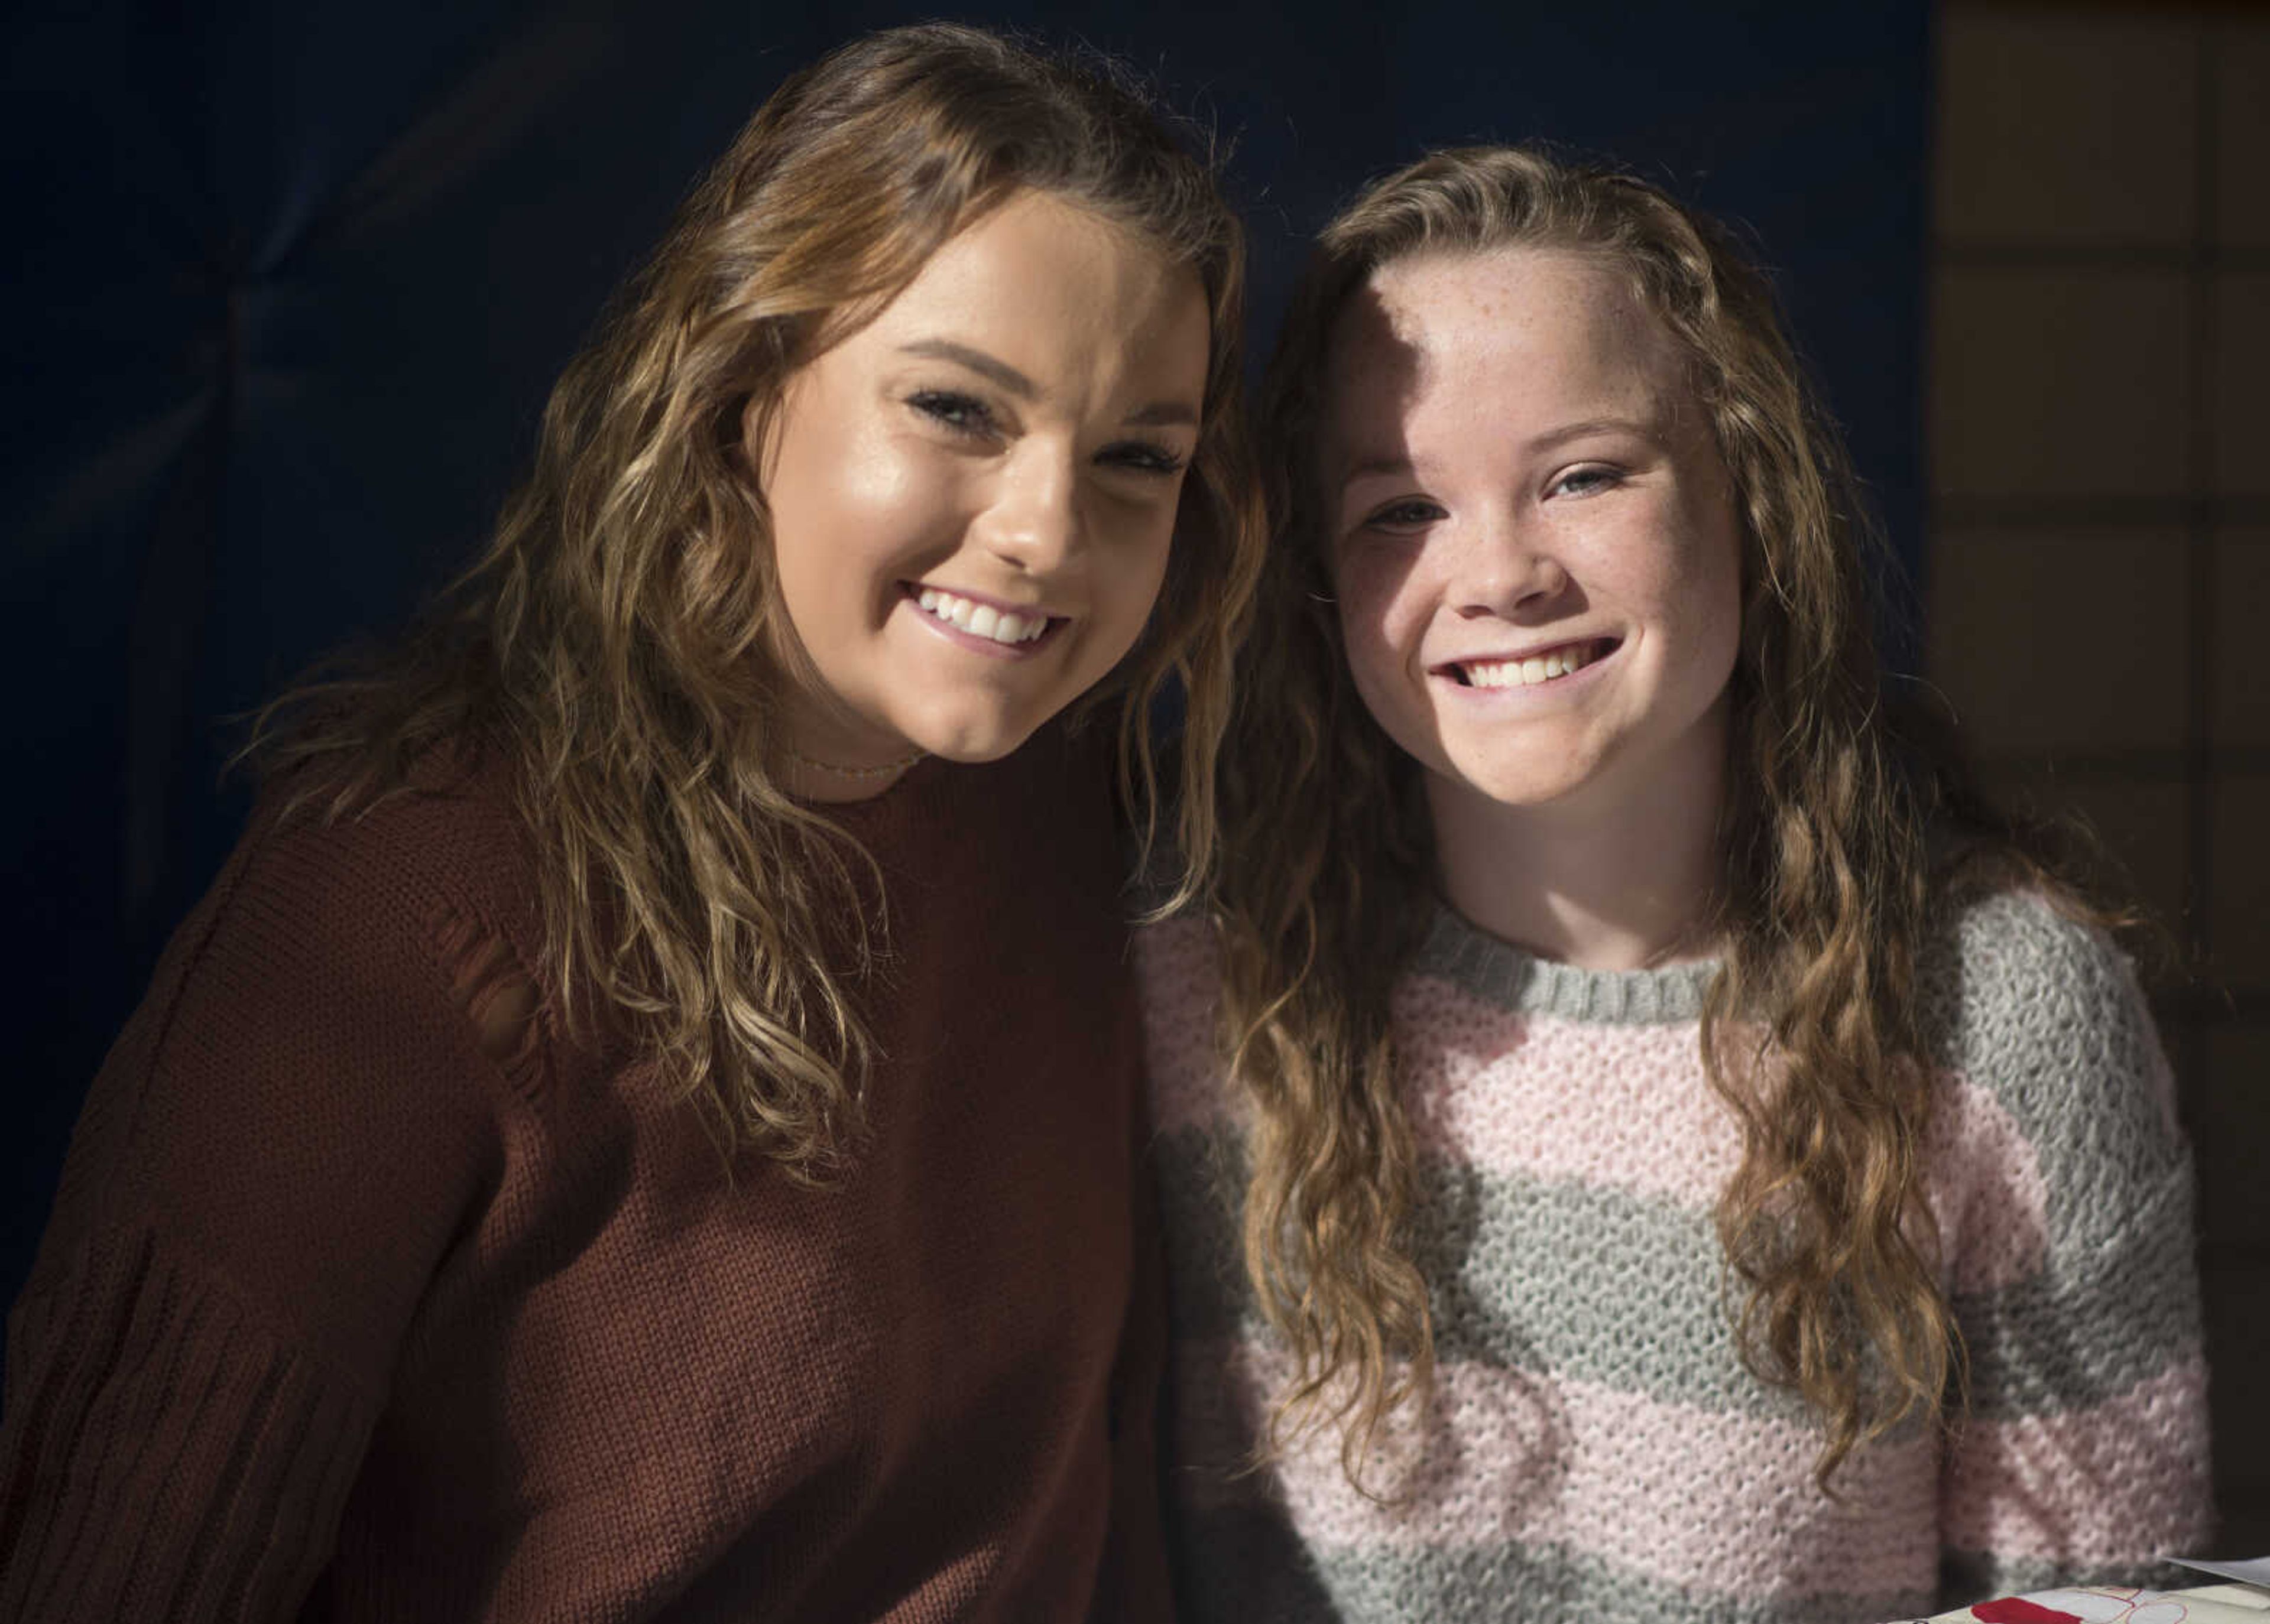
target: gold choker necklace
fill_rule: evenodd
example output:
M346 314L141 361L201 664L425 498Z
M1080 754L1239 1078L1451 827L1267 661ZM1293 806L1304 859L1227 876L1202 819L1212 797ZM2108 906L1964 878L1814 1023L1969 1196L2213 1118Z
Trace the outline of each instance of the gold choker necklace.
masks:
M791 746L786 746L787 753L792 761L802 767L850 780L873 780L902 772L924 758L929 753L919 749L902 758L875 767L844 767L816 760L802 753Z

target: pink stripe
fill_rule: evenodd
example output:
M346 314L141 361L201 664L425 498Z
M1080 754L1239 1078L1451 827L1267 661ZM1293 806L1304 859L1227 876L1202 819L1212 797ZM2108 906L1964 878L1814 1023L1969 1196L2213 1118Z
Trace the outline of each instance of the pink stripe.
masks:
M1584 1024L1550 1016L1526 1016L1497 1009L1439 978L1412 975L1398 987L1394 1006L1398 1034L1425 1033L1404 1079L1414 1133L1422 1152L1472 1163L1484 1171L1621 1188L1702 1207L1710 1204L1740 1161L1740 1135L1702 1072L1695 1024L1641 1025Z
M1930 1200L1940 1233L1941 1282L1961 1292L1977 1293L2013 1284L2040 1271L2047 1251L2046 1188L2034 1148L1999 1101L1958 1075L1946 1078L1926 1141Z
M1552 1381L1525 1372L1456 1363L1442 1367L1425 1416L1398 1418L1380 1453L1387 1462L1416 1463L1372 1486L1404 1494L1385 1506L1353 1490L1339 1470L1338 1435L1304 1438L1275 1469L1298 1533L1317 1547L1551 1546L1593 1556L1629 1571L1725 1595L1881 1593L1933 1589L1939 1548L1936 1452L1930 1436L1916 1430L1867 1451L1838 1476L1841 1502L1829 1501L1812 1481L1819 1435L1806 1425L1673 1405L1591 1383ZM1222 1391L1221 1361L1230 1360L1235 1403L1249 1427L1284 1368L1280 1359L1220 1343L1184 1347L1183 1392ZM1185 1457L1223 1462L1226 1416L1183 1415ZM1217 1481L1214 1496L1193 1487L1195 1499L1250 1497L1252 1485Z
M1590 1024L1502 1011L1436 977L1410 976L1396 989L1398 1034L1424 1035L1406 1046L1405 1095L1421 1153L1496 1175L1618 1189L1700 1209L1711 1205L1740 1161L1739 1131L1701 1069L1695 1022L1651 1025ZM1999 1101L1957 1075L1947 1077L1927 1147L1932 1200L1953 1289L1976 1293L2014 1282L2039 1270L2046 1248L2045 1189L2033 1149ZM1199 921L1178 920L1139 931L1137 945L1154 1123L1161 1131L1220 1122L1229 1105L1214 1041L1218 971L1210 930Z
M1972 1422L1949 1449L1946 1491L1947 1538L1957 1547L2005 1554L2103 1564L2134 1563L2152 1555L2192 1554L2202 1547L2209 1531L2206 1365L2197 1355L2096 1406L2046 1416Z

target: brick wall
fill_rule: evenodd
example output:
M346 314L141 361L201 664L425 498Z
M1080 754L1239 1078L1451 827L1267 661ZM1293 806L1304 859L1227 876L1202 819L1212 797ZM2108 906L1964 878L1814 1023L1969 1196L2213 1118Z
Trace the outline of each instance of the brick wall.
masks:
M1941 4L1934 194L1927 670L1954 702L1996 784L2014 799L2086 816L2125 867L2127 884L2179 944L2179 960L2155 974L2155 995L2200 1162L2203 1266L2226 1554L2270 1554L2270 11L2240 6L1946 4Z

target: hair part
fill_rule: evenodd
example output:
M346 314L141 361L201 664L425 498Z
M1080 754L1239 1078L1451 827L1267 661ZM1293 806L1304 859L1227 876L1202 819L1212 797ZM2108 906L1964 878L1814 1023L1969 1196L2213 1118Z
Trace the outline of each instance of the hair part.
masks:
M1416 1155L1398 1091L1389 993L1415 945L1432 880L1431 839L1417 766L1381 732L1348 681L1332 590L1317 462L1335 326L1352 296L1382 267L1417 256L1554 250L1590 256L1625 278L1676 345L1727 474L1741 534L1741 615L1711 932L1725 950L1702 1022L1702 1060L1741 1131L1742 1160L1716 1206L1732 1314L1745 1361L1762 1380L1796 1390L1822 1420L1821 1482L1861 1443L1911 1418L1936 1419L1962 1377L1959 1335L1933 1272L1938 1242L1921 1167L1934 1090L1918 1011L1918 956L1934 911L1955 886L2032 882L2070 901L2026 834L1977 798L1950 753L1887 710L1874 643L1872 559L1881 548L1837 433L1787 340L1769 284L1719 226L1636 176L1502 146L1438 152L1369 186L1321 234L1272 357L1259 422L1276 538L1240 675L1241 702L1224 773L1224 863L1216 912L1226 963L1222 1040L1259 1116L1244 1215L1247 1268L1264 1314L1288 1342L1298 1374L1273 1412L1265 1453L1314 1424L1339 1423L1353 1481L1385 1415L1431 1377L1427 1286L1403 1244L1417 1179ZM1968 831L1962 879L1933 869L1929 836L1941 824Z
M1176 679L1188 698L1179 752L1181 895L1204 879L1214 847L1213 782L1238 630L1257 574L1264 534L1238 400L1243 295L1243 229L1219 194L1213 159L1108 58L1052 56L975 27L925 24L850 42L782 84L690 196L668 234L550 397L531 474L506 506L486 549L389 659L341 679L304 684L261 712L247 753L291 782L286 808L345 817L404 789L435 753L505 763L538 862L547 1003L570 1025L600 1013L664 1064L731 1151L755 1149L800 1178L823 1178L857 1133L870 1051L854 993L876 964L879 874L848 834L780 785L783 692L809 675L776 591L768 508L746 448L761 443L795 370L880 311L948 240L1020 191L1039 190L1097 213L1197 273L1209 307L1211 349L1198 439L1158 604L1137 647L1079 708L1119 701L1120 788L1146 847L1160 815L1150 730L1153 698Z

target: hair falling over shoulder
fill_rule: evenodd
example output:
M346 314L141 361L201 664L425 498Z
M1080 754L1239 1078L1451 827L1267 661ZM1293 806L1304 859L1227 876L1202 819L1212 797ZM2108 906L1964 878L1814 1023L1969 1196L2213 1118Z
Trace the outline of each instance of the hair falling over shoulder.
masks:
M866 914L859 893L872 867L850 839L775 781L779 692L800 651L775 593L767 503L743 452L752 421L760 434L795 367L886 305L944 241L1018 191L1035 188L1097 211L1198 272L1209 306L1212 345L1200 435L1159 602L1139 645L1087 703L1119 700L1122 789L1146 839L1157 815L1148 726L1153 696L1178 677L1188 697L1178 840L1191 891L1214 849L1213 779L1235 647L1265 539L1238 404L1244 241L1205 153L1109 62L1047 56L978 29L931 24L864 37L790 78L768 99L683 206L671 232L551 396L531 475L508 505L485 552L393 656L346 676L302 686L261 713L249 753L271 776L290 775L290 809L345 817L408 785L414 767L438 753L505 764L539 861L548 999L569 1022L597 1013L664 1061L731 1149L753 1148L801 1178L823 1178L857 1131L867 1046L851 996L876 947L861 927L842 953L815 952Z
M1934 1420L1962 1380L1959 1340L1933 1270L1938 1239L1924 1195L1920 1153L1933 1101L1917 983L1926 931L1955 890L2039 884L2081 912L2036 837L1987 808L1926 720L1887 705L1873 641L1870 526L1841 441L1792 352L1768 282L1717 226L1640 179L1519 148L1440 152L1371 185L1324 231L1294 300L1265 383L1259 434L1275 537L1246 649L1222 782L1222 856L1216 914L1226 965L1222 1042L1257 1115L1245 1212L1245 1257L1262 1310L1288 1344L1297 1374L1272 1414L1269 1450L1314 1425L1339 1425L1353 1481L1385 1415L1430 1381L1427 1287L1402 1243L1416 1182L1415 1150L1397 1092L1389 993L1414 945L1431 886L1429 832L1415 768L1373 723L1345 673L1314 461L1328 352L1340 309L1373 271L1403 256L1533 248L1585 253L1621 269L1681 350L1731 481L1743 534L1742 604L1714 929L1724 955L1702 1020L1703 1064L1742 1132L1742 1160L1715 1213L1743 1356L1761 1379L1797 1390L1822 1420L1821 1482L1858 1444L1913 1418ZM1963 859L1934 867L1932 839L1951 834Z

